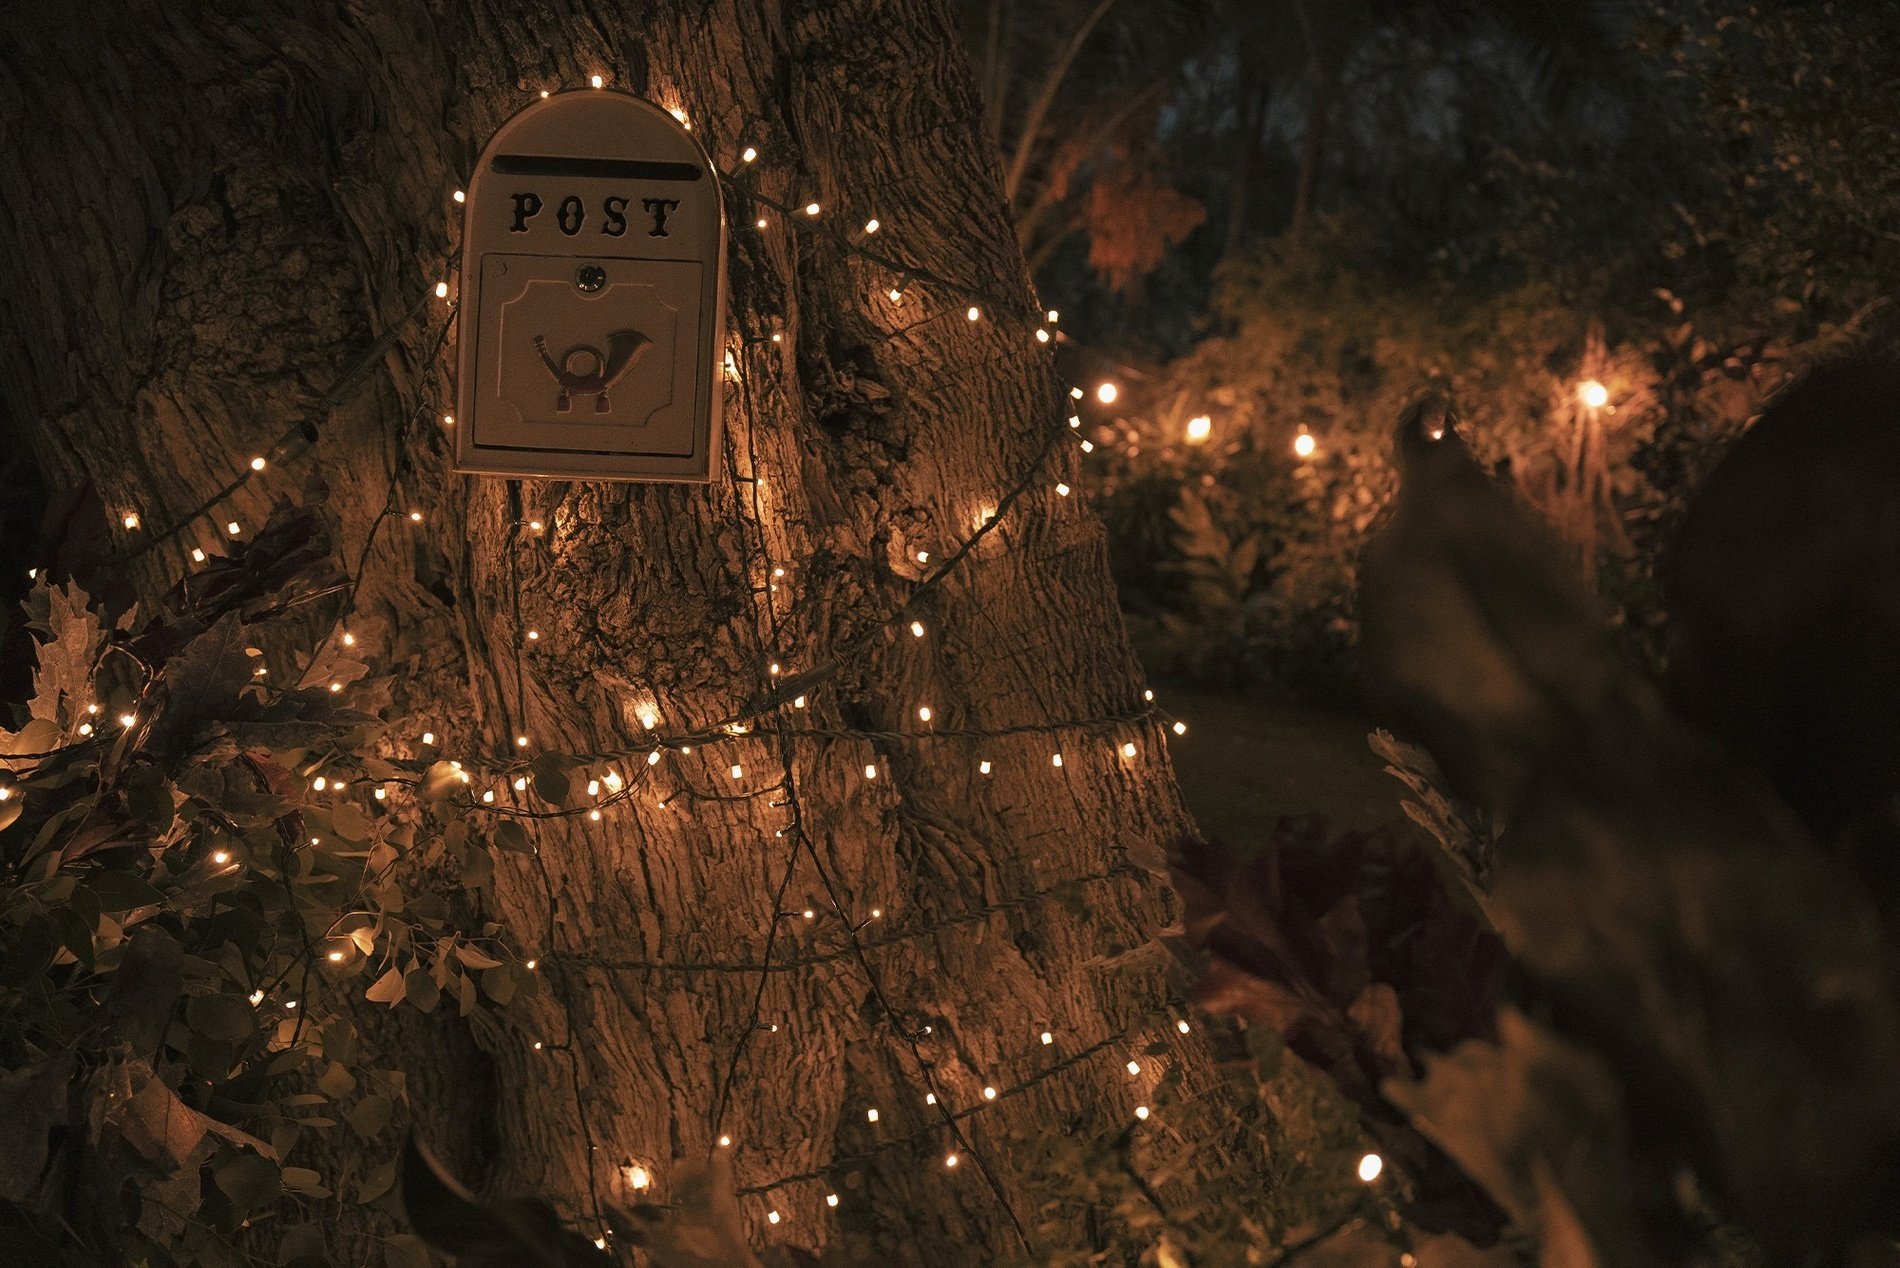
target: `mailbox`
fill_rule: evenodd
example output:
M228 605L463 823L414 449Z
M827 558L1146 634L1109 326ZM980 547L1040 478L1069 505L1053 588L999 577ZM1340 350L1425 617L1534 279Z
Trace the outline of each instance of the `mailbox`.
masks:
M456 469L468 473L577 479L705 482L711 479L721 442L725 251L724 209L717 173L692 134L666 110L629 94L580 89L539 100L504 123L487 144L467 187L461 260Z

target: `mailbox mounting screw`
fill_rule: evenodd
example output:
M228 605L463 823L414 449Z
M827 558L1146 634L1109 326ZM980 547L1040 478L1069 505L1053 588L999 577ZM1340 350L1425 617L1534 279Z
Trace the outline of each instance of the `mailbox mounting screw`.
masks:
M581 266L577 272L576 285L582 292L591 294L602 289L606 280L605 270L599 265L590 263Z

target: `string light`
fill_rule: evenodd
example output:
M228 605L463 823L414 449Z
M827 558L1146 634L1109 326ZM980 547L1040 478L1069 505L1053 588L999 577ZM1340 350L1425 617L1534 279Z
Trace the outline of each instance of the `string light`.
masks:
M1046 344L1050 341L1050 335L1046 328L1038 328L1035 332L1035 337L1038 342Z
M235 537L240 535L241 531L240 524L236 521L228 521L225 527L228 535Z
M1044 1046L1053 1045L1053 1033L1045 1029L1040 1036L1040 1041Z
M807 204L803 210L808 217L815 217L820 214L821 209L820 204L814 201Z
M729 1135L723 1134L718 1137L718 1145L723 1148L730 1147L732 1143L732 1139Z
M1316 440L1311 434L1303 430L1295 438L1293 442L1293 452L1300 458L1304 459L1312 457L1316 450Z
M464 204L466 200L466 196L465 191L458 189L453 192L452 199L458 204Z
M451 427L455 425L455 416L451 413L444 413L441 420L444 426L449 426Z
M249 463L251 470L256 471L261 471L265 469L267 462L265 458L261 456L254 456Z
M925 628L922 622L913 620L910 624L909 629L911 634L915 637L922 638L925 633Z
M949 1169L953 1169L958 1165L959 1159L959 1155L953 1152L947 1155L945 1159L945 1167Z
M595 74L590 77L590 84L592 88L599 89L603 87L604 79L602 75Z
M1359 1161L1357 1167L1357 1175L1362 1182L1370 1184L1377 1180L1383 1169L1383 1159L1376 1153L1367 1153Z
M1185 431L1185 438L1188 443L1198 444L1204 442L1211 436L1212 423L1211 416L1201 415L1188 420Z
M1149 1117L1150 1112L1147 1106L1143 1105L1139 1105L1135 1107L1134 1114L1137 1119L1144 1121Z
M867 1120L873 1124L879 1121L879 1110L875 1108L869 1108L867 1111Z
M1046 320L1051 324L1057 324L1059 321L1059 312L1055 309L1049 309L1046 314Z
M839 1196L835 1193L827 1193L826 1198L826 1203L829 1208L836 1208L839 1204Z
M1141 1067L1138 1062L1131 1060L1126 1063L1126 1068L1130 1076L1138 1076L1141 1071Z
M201 563L205 562L207 557L204 551L199 548L195 548L190 552L194 562Z
M920 706L918 712L919 721L928 722L933 718L932 710L927 706Z
M879 220L875 218L871 218L866 223L863 231L867 234L874 234L878 232L881 226Z
M780 1221L780 1213L776 1210L770 1210L767 1216L769 1224L777 1225Z
M1059 496L1064 497L1069 496L1071 489L1069 485L1063 482L1059 482L1054 486Z
M127 513L122 520L123 527L127 530L137 530L140 526L140 517L135 513Z
M985 1099L991 1101L995 1100L998 1094L997 1089L993 1086L985 1086L982 1090L982 1094Z
M1171 724L1171 728L1174 734L1178 736L1182 736L1186 734L1188 728L1184 722L1176 721Z
M1186 1019L1178 1019L1175 1024L1178 1032L1185 1035L1191 1032L1191 1024Z
M866 764L863 769L864 773L864 777L868 780L876 780L879 768L874 764Z
M1119 387L1113 381L1104 381L1097 386L1096 395L1099 402L1105 405L1114 403L1117 399L1119 394Z
M755 161L758 156L757 148L750 146L745 147L740 156L742 161L749 164Z
M446 298L449 293L449 287L447 281L439 281L434 288L434 292L437 298Z
M1600 409L1607 404L1609 396L1608 390L1600 381L1593 379L1586 379L1579 385L1578 394L1580 402L1588 409Z
M1051 755L1051 763L1053 767L1059 768L1063 766L1063 756L1060 752Z

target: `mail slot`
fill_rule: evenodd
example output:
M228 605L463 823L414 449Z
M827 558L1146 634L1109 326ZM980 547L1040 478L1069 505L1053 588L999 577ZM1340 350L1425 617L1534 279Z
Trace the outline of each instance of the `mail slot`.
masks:
M466 192L459 356L457 470L479 474L625 480L708 481L720 446L725 242L723 206L716 172L692 135L666 110L628 94L583 89L540 100L504 124L486 146Z

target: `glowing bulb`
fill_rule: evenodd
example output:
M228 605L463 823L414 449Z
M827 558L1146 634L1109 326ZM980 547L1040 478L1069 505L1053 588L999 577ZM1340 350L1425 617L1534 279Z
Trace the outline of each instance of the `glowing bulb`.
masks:
M651 730L657 723L657 715L650 709L643 709L638 712L638 718L643 728Z
M263 1000L265 996L263 990L254 990L249 997L249 1001L253 1007L258 1006Z
M1046 320L1053 325L1059 322L1059 315L1058 310L1051 309L1046 312Z
M452 426L456 423L453 413L444 413L442 416L442 421L445 426Z
M1204 442L1211 436L1211 417L1204 415L1192 418L1186 423L1185 438L1187 442L1196 444Z
M1357 1175L1361 1181L1369 1184L1375 1181L1383 1171L1383 1160L1377 1153L1368 1153L1360 1159L1357 1168Z
M799 695L793 699L793 707L797 709L805 709L807 698L803 695Z
M379 787L374 790L373 796L377 801L384 801L387 797L387 789Z
M879 1111L875 1108L871 1108L867 1110L867 1121L874 1123L879 1121Z
M758 152L756 148L748 145L742 152L741 157L742 161L748 163L754 162L758 156Z
M992 1086L985 1086L981 1092L986 1100L993 1100L997 1098L998 1093L996 1088Z
M1083 390L1079 387L1071 387L1070 392L1070 398L1080 400L1084 395Z
M1137 746L1132 742L1125 742L1121 747L1121 755L1125 758L1132 758L1136 756L1137 752Z
M888 293L890 300L894 303L899 303L902 299L902 290L893 287Z
M128 530L135 530L139 528L140 524L140 518L137 514L133 513L124 516L122 520L123 527Z
M1051 756L1052 766L1059 768L1063 766L1063 758L1061 753L1056 753Z
M767 219L761 215L755 222L755 227L762 230L767 227Z
M945 1157L945 1167L952 1169L958 1165L959 1159L957 1153L951 1153Z
M590 84L592 88L599 89L603 87L604 81L603 77L599 74L595 74L590 77Z
M1053 1036L1052 1032L1045 1030L1040 1034L1040 1041L1044 1046L1052 1045L1053 1041Z
M933 716L932 711L928 706L921 706L918 710L918 716L920 721L929 722Z
M78 734L82 736L89 736L92 732L94 727L89 723L82 723L78 728Z
M934 1093L928 1093L926 1096L926 1104L933 1107L937 1102Z
M1589 379L1580 383L1578 391L1579 399L1584 406L1591 409L1599 409L1607 404L1609 396L1607 389L1602 383L1594 379Z
M528 526L531 532L538 534L544 531L545 525L543 521L539 519L530 519Z
M1303 459L1310 458L1316 450L1316 440L1310 433L1302 432L1295 437L1292 447L1296 456Z
M865 224L864 231L868 234L874 234L879 231L880 225L879 219L871 218Z
M345 956L342 951L330 951L327 957L329 961L334 963L341 962Z
M458 189L453 192L452 198L458 204L463 204L466 200L466 196L465 191Z
M482 795L481 799L484 804L492 804L496 798L493 790L485 790Z
M972 306L967 309L966 315L967 320L974 322L978 321L981 316L980 308L976 306Z
M420 523L423 519L423 514L418 510L412 510L409 514L408 518L413 522Z
M434 291L437 298L446 298L449 292L448 284L443 280L435 284Z
M928 562L930 556L928 550L920 550L915 553L916 561L921 564Z
M979 773L986 776L990 774L992 770L992 763L988 760L983 760L979 762Z
M530 959L525 962L525 968L531 971L536 970L538 963L538 959Z
M649 766L657 765L661 759L661 754L660 750L656 749L648 753L647 762Z
M909 626L910 631L914 637L923 637L926 629L920 621L912 621Z
M542 99L546 99L550 96L550 92L544 89L540 91L540 96Z
M839 1198L837 1194L833 1193L826 1194L826 1203L828 1207L834 1208L838 1206L839 1202Z
M730 1147L732 1142L729 1135L722 1134L718 1139L718 1145L721 1147Z
M206 558L205 552L202 549L194 548L191 553L194 562L201 563L205 562Z
M223 850L218 850L213 853L211 857L214 863L221 866L229 862L230 856L228 852Z
M644 1167L637 1165L632 1165L626 1169L630 1187L636 1190L644 1190L650 1186L650 1175Z
M864 768L864 775L867 780L875 780L877 776L878 771L875 764L866 764Z
M1058 482L1055 487L1059 496L1066 497L1070 494L1071 488L1066 483Z
M598 1250L605 1250L607 1245L605 1237L597 1237L593 1242ZM598 82L594 86L599 87Z
M355 636L346 630L341 636L341 640L345 646L354 646L356 642Z
M529 742L528 738L524 735L518 735L515 739L515 743L518 748L526 748Z
M258 456L250 460L250 468L254 471L263 471L268 463L264 457Z
M435 745L435 737L434 733L425 731L421 737L421 742L425 745Z
M1079 416L1071 415L1068 419L1068 426L1073 430L1079 430L1081 426L1081 420Z
M540 637L538 630L531 629L527 631L526 637L530 641L538 641Z
M741 764L733 763L730 768L730 776L734 779L740 779L743 775L743 768Z
M1047 344L1050 340L1050 335L1046 328L1038 328L1034 334L1038 342Z
M119 715L118 720L121 726L128 729L135 725L137 718L135 713L126 713Z
M669 109L669 113L679 122L683 125L690 127L686 113L680 108L674 107Z
M1171 728L1174 734L1178 736L1185 735L1188 728L1184 722L1177 721L1172 724Z
M804 207L804 211L807 216L815 217L820 213L821 209L820 204L814 201L809 203Z
M1080 441L1080 447L1083 453L1087 454L1093 452L1095 447L1092 442L1086 440Z
M313 789L320 792L325 790L328 782L325 777L319 776L312 780Z
M1132 1060L1126 1063L1126 1069L1131 1076L1136 1076L1140 1074L1141 1068L1138 1062Z
M1179 1033L1186 1034L1190 1032L1191 1026L1189 1022L1184 1019L1176 1020L1175 1026Z
M781 1218L779 1213L775 1210L770 1210L767 1217L769 1223L775 1225L779 1223Z
M1119 393L1118 385L1110 381L1104 381L1096 388L1096 395L1099 402L1106 405L1114 403L1118 397Z
M1137 1119L1145 1121L1149 1117L1150 1111L1144 1104L1136 1107L1134 1112Z

